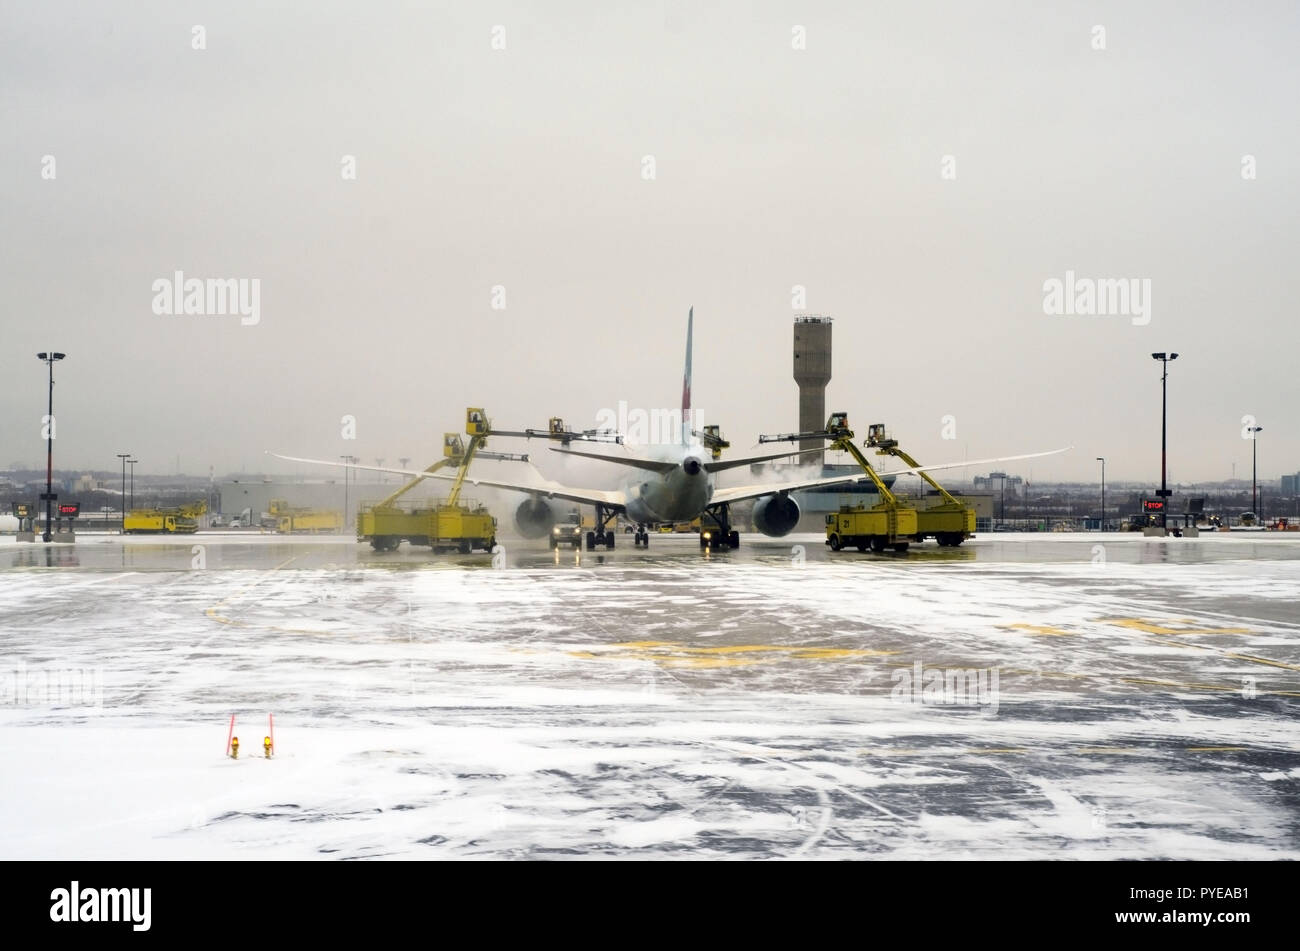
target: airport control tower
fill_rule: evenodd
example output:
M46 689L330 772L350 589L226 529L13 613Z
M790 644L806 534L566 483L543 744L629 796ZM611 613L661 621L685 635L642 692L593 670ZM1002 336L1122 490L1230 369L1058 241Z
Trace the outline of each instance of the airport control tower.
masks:
M799 387L799 432L821 430L826 424L825 389L832 372L832 318L815 315L795 316L793 328L793 364L794 378ZM821 438L802 441L799 449L816 449L825 445ZM824 453L820 455L810 454L801 458L803 464L821 464L824 460Z

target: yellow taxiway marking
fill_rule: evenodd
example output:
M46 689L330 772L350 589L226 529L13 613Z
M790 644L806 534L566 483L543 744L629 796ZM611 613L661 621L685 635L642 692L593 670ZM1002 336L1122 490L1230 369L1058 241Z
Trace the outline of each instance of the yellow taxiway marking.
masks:
M1030 634L1040 636L1070 636L1073 632L1067 631L1060 628L1050 626L1026 624L1027 623L1019 623L1007 625L998 625L1004 629L1017 630L1022 630Z
M1121 678L1122 682L1144 686L1177 687L1193 689L1210 690L1234 693L1240 693L1243 687L1239 684L1207 684L1161 680L1145 678ZM1255 691L1257 695L1266 695L1300 697L1300 691L1267 690L1256 687Z
M217 609L221 605L221 602L205 611L206 616L219 623L235 626L247 626L245 622L234 620L216 613Z
M585 659L628 660L648 660L670 667L712 668L750 665L786 659L801 660L837 660L886 656L898 652L894 651L803 646L795 645L721 645L714 647L695 647L673 642L655 641L623 642L583 651L569 651L570 655Z
M255 580L217 602L205 611L206 616L219 623L239 627L248 627L247 622L232 619L217 613L222 606L240 596L261 582L267 574L280 570L299 557L297 554L288 558Z
M1230 635L1251 633L1249 628L1192 628L1176 629L1133 618L1100 619L1102 623L1113 624L1160 636L1175 635ZM1208 645L1183 643L1176 641L1165 641L1167 645L1215 652L1226 658L1254 663L1290 670L1300 671L1300 665L1226 651ZM1185 623L1192 624L1197 622L1190 619L1182 619Z
M859 755L879 755L883 756L906 755L923 754L930 751L919 749L882 749L878 750L868 749L859 750Z
M1176 635L1180 636L1197 635L1231 635L1252 633L1249 628L1172 628L1138 618L1102 618L1100 622L1124 627L1155 635ZM1190 619L1183 619L1184 623L1192 624L1197 623Z
M1250 661L1256 663L1287 669L1300 671L1300 665L1291 664L1252 656L1232 653L1225 653L1223 656L1233 659Z

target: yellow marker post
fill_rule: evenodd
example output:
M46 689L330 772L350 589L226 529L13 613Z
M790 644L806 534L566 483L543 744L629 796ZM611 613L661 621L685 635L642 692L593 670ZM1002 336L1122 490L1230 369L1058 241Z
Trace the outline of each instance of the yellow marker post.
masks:
M265 758L271 758L272 742L270 736L266 736L264 739L264 752Z
M238 759L239 743L238 737L232 737L231 742L231 758Z

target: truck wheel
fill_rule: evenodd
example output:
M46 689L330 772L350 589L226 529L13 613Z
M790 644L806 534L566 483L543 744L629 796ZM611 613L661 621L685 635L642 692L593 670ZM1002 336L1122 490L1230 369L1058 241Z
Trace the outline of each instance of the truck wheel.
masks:
M459 547L459 552L462 554L470 554L472 550L470 540L466 539L460 542Z
M870 546L873 552L880 553L884 551L886 546L884 538L874 537L870 541Z
M893 550L897 552L906 552L909 547L909 543L903 542L893 544Z
M831 550L837 552L841 550L842 546L842 542L838 534L832 534L830 537L829 542Z

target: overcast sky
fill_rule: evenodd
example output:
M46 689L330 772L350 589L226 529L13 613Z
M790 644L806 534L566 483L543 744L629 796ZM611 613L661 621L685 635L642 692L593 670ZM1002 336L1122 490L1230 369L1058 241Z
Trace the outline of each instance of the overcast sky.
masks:
M0 329L0 463L41 464L46 370L33 354L52 348L69 354L56 368L56 467L117 470L116 452L134 452L140 473L304 470L262 454L437 459L441 431L461 428L464 406L484 405L499 427L544 426L549 415L592 427L601 408L678 405L687 307L696 307L694 403L745 453L760 433L797 427L797 391L791 376L791 316L798 311L833 315L835 350L827 409L847 409L859 430L883 420L922 461L937 462L1075 445L1068 455L1032 463L1032 480L1094 480L1105 455L1108 479L1159 479L1160 371L1151 351L1178 350L1169 385L1170 479L1192 483L1251 474L1242 416L1261 424L1260 476L1300 470L1296 252L1300 239L1299 7L1293 3L619 3L20 3L0 2ZM260 319L154 313L154 280L185 277L260 280ZM1149 317L1046 315L1044 281L1076 278L1151 281Z

